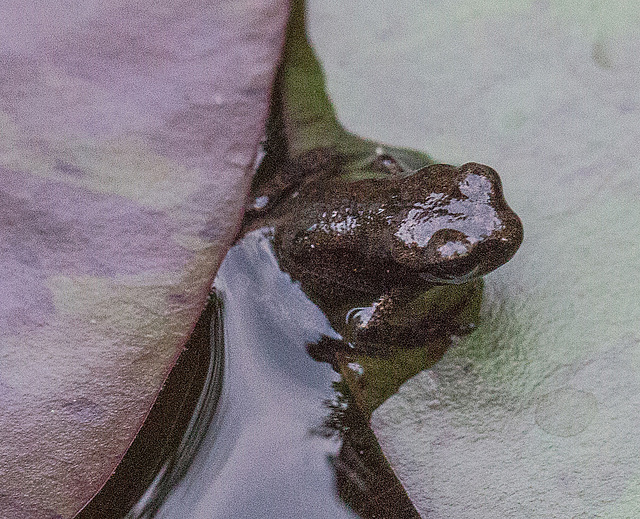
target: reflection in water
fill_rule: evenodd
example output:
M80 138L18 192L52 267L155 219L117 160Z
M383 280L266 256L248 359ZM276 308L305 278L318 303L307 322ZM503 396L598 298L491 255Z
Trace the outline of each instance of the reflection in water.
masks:
M340 498L364 519L388 518L409 519L419 518L405 491L386 460L370 427L368 417L357 404L347 383L342 381L333 384L337 396L329 405L331 412L324 425L317 433L330 436L336 435L341 439L342 443L338 456L333 463L336 473L336 482Z
M168 427L161 409L152 411L152 435L140 435L124 463L127 467L84 512L83 518L172 519L186 517L198 519L294 518L325 519L413 519L419 517L385 459L368 424L370 412L407 377L431 364L439 353L426 355L425 350L399 352L383 360L359 355L333 363L345 367L340 375L329 364L315 361L307 354L306 345L317 342L322 336L338 338L324 315L278 267L269 240L262 233L252 233L239 242L228 254L216 280L209 317L205 314L196 333L211 322L211 356L196 355L180 376L189 379L189 371L203 370L204 388L191 397L197 404L191 418L185 416L183 434L177 435L172 455L155 443L172 443L158 434L161 427L181 431L176 419ZM127 487L139 474L141 463L155 467L156 475L142 497L127 511L124 506L132 494ZM158 404L167 413L168 406L159 399ZM208 369L193 363L199 358Z
M322 335L336 337L325 316L278 267L269 242L261 233L253 233L241 241L229 252L215 282L216 290L224 304L224 381L216 413L188 468L177 473L178 477L159 475L174 484L171 490L152 488L127 517L151 517L146 511L153 510L157 518L248 518L275 519L304 517L310 519L411 518L418 517L385 460L368 425L368 416L355 405L347 385L329 364L316 362L306 353L305 344L317 341ZM212 345L219 349L221 341Z
M335 376L330 367L315 362L305 354L304 344L323 331L330 332L321 313L299 308L303 295L295 296L296 287L288 281L290 295L284 283L284 275L276 276L267 250L256 240L243 243L231 250L214 284L224 304L224 346L226 351L222 394L216 414L183 478L175 484L155 513L157 518L271 518L298 517L347 519L355 516L340 500L328 498L336 493L333 471L329 460L337 455L339 444L335 439L314 435L311 431L321 423L326 413L322 402L332 396L331 381Z

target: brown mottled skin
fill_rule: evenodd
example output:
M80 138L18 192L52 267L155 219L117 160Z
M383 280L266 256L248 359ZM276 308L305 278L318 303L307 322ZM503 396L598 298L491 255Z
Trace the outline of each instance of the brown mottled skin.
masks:
M406 171L390 155L379 155L369 163L372 178L347 181L337 173L339 165L308 173L302 162L287 165L288 177L298 180L278 194L274 204L270 204L265 221L257 208L249 212L246 221L248 230L267 224L273 227L273 242L281 267L306 290L334 302L359 296L374 302L371 318L362 323L358 341L371 334L380 337L373 329L386 329L384 316L392 314L399 304L438 284L462 283L490 272L505 263L515 254L523 239L523 228L520 220L504 200L500 178L494 170L481 164L468 163L458 167L442 164L432 164L415 171ZM290 173L292 169L303 172L297 176ZM317 149L313 156L323 155Z

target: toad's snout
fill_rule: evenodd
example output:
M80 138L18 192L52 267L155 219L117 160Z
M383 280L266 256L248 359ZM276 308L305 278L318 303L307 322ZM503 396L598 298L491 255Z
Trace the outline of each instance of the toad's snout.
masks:
M492 168L480 164L470 163L457 168L451 166L429 167L417 172L422 178L422 190L418 191L417 184L408 179L407 192L416 197L413 205L406 213L395 233L395 238L403 244L398 248L404 251L401 258L397 255L399 262L420 272L423 277L435 282L450 283L459 283L494 270L511 259L521 244L523 237L523 228L521 220L509 206L504 198L500 178Z

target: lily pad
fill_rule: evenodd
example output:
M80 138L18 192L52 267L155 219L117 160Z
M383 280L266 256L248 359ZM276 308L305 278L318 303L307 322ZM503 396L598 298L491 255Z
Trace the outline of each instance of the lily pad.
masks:
M239 225L244 195L265 121L270 90L280 52L286 18L286 2L278 0L259 2L226 0L219 2L66 2L44 5L11 1L3 3L3 35L0 52L3 73L0 82L0 224L2 231L0 279L1 364L0 469L0 515L9 519L71 518L103 485L134 438L204 306L211 281Z
M486 277L481 326L432 367L414 376L372 414L372 425L384 451L421 515L432 518L636 517L640 510L640 443L635 429L640 418L638 365L640 308L638 301L640 249L634 231L640 223L638 152L638 59L640 9L623 3L529 2L504 1L488 4L471 0L456 3L376 2L335 12L335 2L318 0L310 5L311 36L323 61L338 116L350 130L378 139L427 150L438 160L462 162L475 159L492 165L501 174L509 202L522 218L527 233L521 250L509 264Z

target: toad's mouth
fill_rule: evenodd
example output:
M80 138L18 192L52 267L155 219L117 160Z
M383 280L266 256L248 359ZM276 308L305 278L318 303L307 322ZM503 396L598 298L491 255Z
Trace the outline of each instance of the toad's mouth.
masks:
M437 284L462 284L482 275L480 265L476 265L471 271L461 275L449 275L439 276L426 272L422 272L418 274L423 280Z

